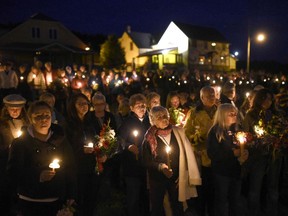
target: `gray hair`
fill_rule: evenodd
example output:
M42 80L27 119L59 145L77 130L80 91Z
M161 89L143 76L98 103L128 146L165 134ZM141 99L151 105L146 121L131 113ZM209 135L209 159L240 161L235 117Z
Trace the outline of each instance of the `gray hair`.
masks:
M166 114L168 117L169 119L169 113L167 109L165 107L161 106L156 106L154 107L150 110L149 115L150 124L153 125L154 125L155 120L156 120L159 116L164 115Z

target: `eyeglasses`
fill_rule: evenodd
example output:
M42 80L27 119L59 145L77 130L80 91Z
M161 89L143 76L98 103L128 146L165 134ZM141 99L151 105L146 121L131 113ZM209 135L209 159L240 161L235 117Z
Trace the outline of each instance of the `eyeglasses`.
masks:
M236 117L237 115L237 113L233 112L230 113L229 112L227 116L232 117Z

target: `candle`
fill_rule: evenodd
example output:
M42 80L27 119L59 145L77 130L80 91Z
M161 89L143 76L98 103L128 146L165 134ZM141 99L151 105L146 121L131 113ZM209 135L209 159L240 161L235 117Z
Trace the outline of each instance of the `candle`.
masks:
M20 76L20 80L24 80L24 77L22 76Z
M79 88L83 87L82 86L82 83L81 82L77 82L78 89Z
M18 138L19 137L22 135L22 131L20 130L19 129L16 133Z
M91 142L90 141L87 145L87 147L92 148L94 147L94 144Z
M242 158L244 151L244 145L246 142L246 136L245 132L237 132L236 137L240 145L240 154Z
M59 161L59 159L55 159L49 164L49 168L52 168L53 173L54 172L56 168L57 169L60 168Z
M36 74L34 74L32 76L34 80L36 78Z
M139 133L136 129L135 131L134 129L133 134L135 138L135 144L137 141L137 137Z
M133 131L134 139L134 143L137 147L137 142L138 140L137 139L139 132L136 130ZM138 154L136 154L136 160L138 160Z
M170 161L170 157L171 147L170 146L166 146L167 160L167 165L169 170L171 167Z

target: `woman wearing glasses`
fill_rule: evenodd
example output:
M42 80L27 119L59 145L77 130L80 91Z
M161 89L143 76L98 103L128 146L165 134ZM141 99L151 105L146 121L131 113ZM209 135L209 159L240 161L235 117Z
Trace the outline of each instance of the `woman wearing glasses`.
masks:
M81 216L92 216L94 208L96 195L97 181L97 175L95 171L96 161L94 150L95 137L96 133L92 125L87 122L86 119L90 106L88 98L83 94L79 93L71 96L68 101L67 112L68 117L66 131L67 137L72 147L75 158L77 158L76 164L76 168L78 184L78 192L76 201L78 206L78 214Z

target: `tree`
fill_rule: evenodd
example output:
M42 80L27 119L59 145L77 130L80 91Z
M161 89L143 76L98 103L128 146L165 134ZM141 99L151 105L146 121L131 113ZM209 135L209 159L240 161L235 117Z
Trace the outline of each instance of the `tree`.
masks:
M101 45L100 56L100 62L104 68L114 68L119 69L124 66L125 62L126 64L125 57L125 52L123 48L121 46L119 42L117 37L114 35L110 35L106 41Z

